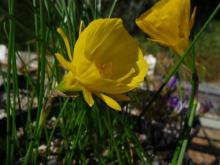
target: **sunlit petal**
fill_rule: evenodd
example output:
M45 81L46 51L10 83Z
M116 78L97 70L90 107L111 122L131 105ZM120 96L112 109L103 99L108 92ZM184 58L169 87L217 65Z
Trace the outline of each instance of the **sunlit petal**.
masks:
M57 59L63 68L67 70L71 70L73 65L69 62L66 60L65 59L60 53L55 53L55 55Z
M131 80L128 84L128 86L131 86L135 87L139 85L143 80L144 76L145 78L146 73L148 70L148 65L144 59L143 55L141 51L141 49L138 54L138 58L137 62L135 66L135 71L136 71Z

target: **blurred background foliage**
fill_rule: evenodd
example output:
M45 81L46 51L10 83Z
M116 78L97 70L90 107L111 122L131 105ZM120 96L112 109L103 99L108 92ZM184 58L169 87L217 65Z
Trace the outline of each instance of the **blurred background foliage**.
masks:
M46 42L42 42L43 45L38 66L40 66L41 59L45 59L45 53L52 54L60 48L55 45L60 41L57 36L56 29L59 25L63 27L70 40L72 49L77 38L79 27L79 23L81 18L83 19L85 26L94 18L103 18L108 17L109 9L113 1L111 0L50 0L41 1L35 0L20 0L16 2L15 16L8 15L8 0L0 0L0 44L8 44L8 32L9 20L12 19L16 22L16 50L26 50L29 48L36 53L37 45L41 40L39 36L43 37ZM120 118L120 115L113 111L108 111L102 112L101 110L94 113L91 111L81 111L81 109L86 109L86 107L81 106L79 102L67 104L68 100L63 106L62 110L64 111L63 115L65 119L69 116L76 116L79 112L79 116L75 118L70 118L61 124L61 130L65 130L62 135L65 139L64 152L69 152L66 156L67 161L71 160L72 155L75 151L75 147L80 150L76 150L79 155L74 155L77 157L84 156L82 150L86 147L81 144L92 144L92 147L87 149L95 148L94 152L98 155L103 149L101 144L105 143L106 138L111 136L109 145L113 143L113 151L110 155L110 158L114 157L114 150L116 150L116 154L119 159L121 155L126 155L121 159L126 160L129 155L134 153L128 153L134 148L129 144L131 140L140 146L137 140L130 131L132 127L142 129L141 127L131 124L134 119L130 119L126 122ZM157 0L118 0L111 17L121 17L124 21L125 26L129 31L139 42L145 54L152 54L157 57L159 62L159 54L167 54L167 49L147 40L147 36L136 27L135 23L135 19L143 12L150 8ZM207 74L203 76L208 80L215 81L219 81L220 73L219 67L220 51L220 19L219 13L215 21L212 22L196 45L198 48L197 53L198 61L205 65ZM193 34L199 30L218 3L219 0L214 0L210 1L204 0L193 0L193 6L197 6L197 14ZM44 23L46 23L45 36L39 34L39 24L35 22L39 16L39 10L38 5L32 5L33 2L43 2L45 11L44 14ZM157 139L153 137L152 141L146 140L150 143L157 144L159 139L163 139L160 134ZM141 147L135 147L138 155L141 159L143 151ZM80 141L78 137L76 141L71 141L76 132L77 137L83 136L84 141ZM99 132L98 137L94 136L95 141L88 136L93 134L93 132ZM80 134L85 128L89 128L90 132L86 135ZM125 152L123 149L117 152L118 148L122 148L122 144L126 144ZM78 111L65 111L65 109L78 108ZM161 58L165 66L169 65L165 58ZM93 127L91 118L96 119L101 119L96 121ZM141 103L151 97L150 92L148 97L145 96ZM117 128L119 128L115 135L126 135L124 136L112 136ZM169 68L163 72L165 76ZM157 109L162 107L159 103L157 108ZM145 128L146 132L151 125ZM41 67L39 73L45 68ZM45 84L38 81L42 86ZM126 118L126 113L122 118ZM115 140L119 143L114 144ZM76 6L67 6L73 4ZM149 135L152 135L151 129ZM166 115L165 119L169 120ZM110 119L114 117L114 121ZM51 142L48 139L48 144ZM130 162L134 161L131 158ZM145 104L140 106L146 106ZM153 128L152 130L158 130ZM99 142L97 139L101 139ZM68 150L70 145L70 151ZM84 152L88 152L86 149ZM83 157L82 159L87 159Z
M26 0L21 0L17 1L16 6L15 13L16 13L15 17L11 17L8 12L7 0L0 0L0 24L4 26L0 26L0 43L3 44L7 43L7 39L8 33L5 29L7 29L8 23L9 18L16 20L16 46L18 50L27 50L27 44L29 44L31 49L33 50L37 49L33 46L37 39L35 35L34 19L34 15L39 9L33 7L32 1ZM150 8L157 0L118 0L114 11L113 12L112 17L121 17L123 20L126 27L132 35L134 35L139 40L144 53L148 54L150 53L155 54L162 49L161 47L154 43L146 40L146 36L142 31L138 29L135 23L135 19L143 12ZM219 12L215 19L210 25L205 34L202 40L199 41L197 45L199 45L198 54L198 61L202 63L207 62L203 65L206 67L205 73L201 73L203 77L208 80L212 80L220 83L219 76L220 78L220 72L218 68L218 64L220 49L220 14ZM87 24L92 17L100 18L107 17L108 10L108 6L112 3L112 0L89 0L85 0L86 3L77 6L82 6L83 10L81 11L88 11L85 13L78 13L78 18L83 18L83 20L88 20ZM204 0L192 0L192 4L197 7L197 12L196 19L193 31L196 33L204 23L207 19L210 14L217 5L220 0L214 0L210 1ZM60 21L64 22L62 19L62 15L55 12L53 13L55 14L45 15L46 24L49 29L56 29ZM49 7L52 13L57 4L61 2L54 0L49 0L44 2L51 7ZM88 6L94 5L100 1L101 1L101 6L99 6L99 13L94 13ZM67 4L68 0L62 2ZM77 3L82 3L82 1L77 1ZM213 72L218 73L213 76ZM78 25L74 26L78 28Z
M14 18L13 18L8 15L8 11L7 0L1 0L0 5L0 23L5 25L5 21L9 19L15 19L17 24L16 32L16 40L20 42L20 44L24 44L25 42L30 41L34 39L34 17L33 12L39 9L33 7L32 2L28 0L19 0L19 4L17 1L15 12L16 14ZM121 0L117 2L115 10L113 13L112 17L121 17L124 21L125 25L131 33L135 33L136 34L140 33L136 26L134 22L137 17L144 11L150 8L158 0ZM220 0L205 1L207 0L192 0L193 5L197 7L197 11L196 24L195 28L197 29L204 23L219 1ZM100 6L101 10L99 17L107 17L107 13L106 9L112 2L112 0L101 0L103 6ZM55 14L52 19L47 18L47 23L48 27L54 27L59 20L59 15ZM5 43L7 35L1 35L0 38L0 43ZM4 27L5 26L1 26L0 33L5 34ZM59 1L53 0L49 0L48 4L52 3L56 3ZM94 3L96 0L86 0L90 3ZM220 19L220 13L215 19ZM85 3L84 6L85 8Z

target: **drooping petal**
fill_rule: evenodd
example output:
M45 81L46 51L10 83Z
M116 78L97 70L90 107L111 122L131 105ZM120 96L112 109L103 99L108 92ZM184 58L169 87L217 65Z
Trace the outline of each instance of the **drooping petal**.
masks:
M65 44L68 56L71 61L72 59L72 58L70 46L68 39L65 33L61 28L57 28L57 31L61 36Z
M82 87L82 90L84 98L87 103L90 107L93 106L94 102L94 100L92 96L92 93L84 87Z
M116 110L121 111L121 106L116 102L118 101L116 101L110 97L104 94L100 93L95 93L98 97L102 99L108 106Z

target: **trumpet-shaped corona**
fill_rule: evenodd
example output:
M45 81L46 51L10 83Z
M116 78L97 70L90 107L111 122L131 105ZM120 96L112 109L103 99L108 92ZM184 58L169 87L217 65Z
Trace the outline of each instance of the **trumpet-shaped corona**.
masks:
M190 13L190 0L160 0L159 2L155 4L152 8L143 13L140 17L136 19L136 23L140 29L144 31L147 35L148 34L153 41L157 42L162 45L170 47L179 55L180 55L184 52L187 47L189 43L189 38L191 29L194 23L195 11L196 11L194 8L192 15Z
M85 100L91 107L94 103L93 95L95 95L101 99L110 107L116 110L122 110L116 100L125 100L129 99L124 93L136 88L143 80L146 74L148 66L143 57L143 55L135 40L131 37L124 27L121 19L113 18L111 19L98 19L91 22L80 34L74 48L74 51L71 55L70 45L66 35L61 28L57 29L58 33L60 34L64 41L69 59L69 61L65 60L60 53L56 53L55 55L57 59L63 67L64 69L69 70L63 79L57 87L57 89L63 92L74 91L82 91Z

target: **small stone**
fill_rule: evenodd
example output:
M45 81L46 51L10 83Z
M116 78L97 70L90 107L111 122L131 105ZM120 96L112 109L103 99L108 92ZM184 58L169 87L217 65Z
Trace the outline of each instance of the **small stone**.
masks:
M17 131L17 137L19 138L23 136L24 135L24 131L22 127L19 127Z
M109 151L110 150L106 149L102 152L102 156L106 157L107 155L108 157L109 152Z
M147 140L147 136L144 134L140 134L139 137L140 142L142 143Z
M42 145L38 147L38 150L40 154L42 154L46 152L47 146L46 145Z

